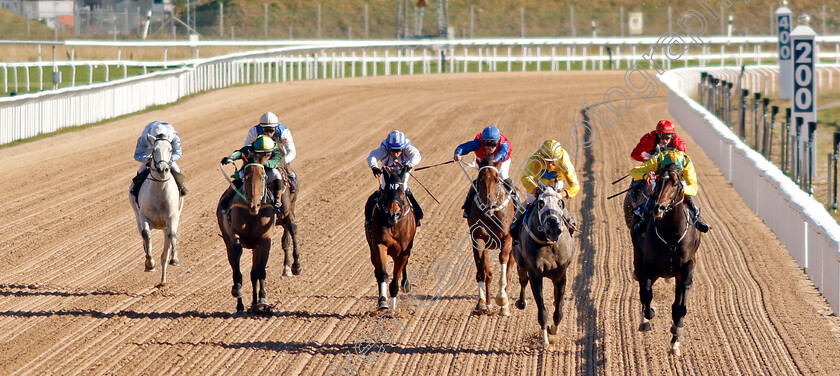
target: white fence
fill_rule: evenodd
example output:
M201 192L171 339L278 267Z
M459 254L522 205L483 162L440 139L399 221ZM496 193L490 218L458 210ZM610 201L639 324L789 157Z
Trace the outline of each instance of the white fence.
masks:
M840 226L820 203L803 191L774 165L744 143L723 123L701 105L691 99L700 80L700 71L707 71L716 76L737 75L735 69L684 68L664 73L659 79L669 88L669 111L717 165L749 207L764 221L801 267L806 269L808 276L827 300L835 312L840 312ZM757 68L770 75L774 67ZM764 79L754 79L753 86Z

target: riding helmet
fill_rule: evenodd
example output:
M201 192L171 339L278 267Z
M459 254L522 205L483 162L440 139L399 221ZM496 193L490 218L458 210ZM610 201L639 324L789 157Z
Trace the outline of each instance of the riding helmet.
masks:
M385 142L388 149L393 150L400 150L404 149L407 144L408 143L404 133L395 129L394 131L390 132Z
M253 143L254 152L261 153L269 152L273 151L277 144L269 137L265 135L259 135Z
M656 128L656 132L659 133L670 134L674 134L675 132L675 128L672 122L668 120L660 120L657 125Z
M481 139L484 140L496 141L500 140L501 136L501 134L498 128L492 125L490 125L483 129L482 133L481 134Z

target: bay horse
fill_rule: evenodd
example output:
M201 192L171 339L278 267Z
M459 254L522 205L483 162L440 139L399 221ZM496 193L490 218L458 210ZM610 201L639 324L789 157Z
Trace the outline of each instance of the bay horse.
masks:
M274 209L266 187L266 175L264 164L270 157L271 153L244 152L242 156L243 164L242 168L243 174L242 192L237 191L228 209L218 205L216 213L222 237L226 246L228 259L233 272L233 285L231 291L232 296L237 299L237 312L244 312L242 297L242 274L240 270L240 259L244 248L252 249L253 254L251 267L252 299L251 311L257 313L269 313L271 308L267 300L264 285L266 277L266 268L269 256L275 219Z
M516 307L521 310L526 308L527 302L525 297L527 285L530 281L533 296L538 309L538 320L542 330L543 345L549 345L548 334L556 335L562 316L563 300L567 279L567 270L572 260L574 247L573 239L563 215L566 205L565 201L554 188L548 187L536 199L517 235L520 240L519 244L513 247L513 252L518 268L518 274L521 287L519 298L516 302ZM550 278L554 288L554 307L553 324L547 324L547 313L542 294L543 278Z
M280 199L282 204L281 211L277 216L275 226L283 226L284 232L282 238L282 245L284 252L284 270L283 275L288 277L301 274L300 255L298 247L297 231L297 226L295 218L295 204L298 192L291 193L288 182L288 172L283 168L278 168L282 175L281 180L278 180L277 184L282 184L283 188Z
M406 278L405 269L411 253L416 232L414 212L406 196L404 182L409 172L406 168L399 166L395 168L384 166L381 173L385 183L368 200L376 200L369 226L365 228L366 239L368 243L375 276L378 287L378 309L385 310L389 309L388 298L390 292L390 309L396 310L396 299L399 289L398 281L402 279L401 285L405 286ZM386 270L388 255L393 259L393 277L386 292L386 285L389 276Z
M691 223L687 206L683 202L684 194L681 179L682 171L676 164L668 164L658 171L652 198L651 217L642 234L631 236L641 236L638 240L640 260L638 266L638 278L642 308L642 322L638 330L644 332L652 330L650 320L655 316L655 308L651 306L653 295L652 287L658 278L675 278L675 297L672 305L671 350L673 354L680 355L679 338L684 328L683 320L686 314L687 294L692 284L695 265L695 256L700 244L701 234Z
M489 156L479 160L479 172L473 187L477 192L471 204L470 215L468 219L469 230L472 243L474 259L476 266L476 279L478 286L479 296L475 311L480 314L488 313L487 298L488 300L487 287L491 286L493 273L489 267L489 253L493 250L499 250L500 267L501 271L499 286L499 291L495 298L496 304L500 306L499 315L504 316L510 316L509 303L506 290L511 281L512 275L507 272L514 267L514 259L511 254L512 244L512 239L509 228L517 209L503 184L499 171L502 161L494 163Z
M651 195L651 185L646 181L634 181L630 183L635 186L630 189L625 196L623 207L626 225L631 232L631 240L633 244L633 275L634 279L638 280L638 271L640 259L640 244L638 244L640 237L633 231L635 224L642 219L634 213L635 208L639 207L645 204L648 199Z
M152 158L147 162L150 172L145 181L141 186L136 197L130 191L129 199L135 214L138 230L143 240L143 246L145 253L145 272L154 272L156 265L151 253L151 230L156 228L164 231L164 244L160 262L162 267L160 287L167 283L167 265L180 266L176 249L177 231L184 198L179 194L179 190L171 172L172 144L164 135L154 140Z

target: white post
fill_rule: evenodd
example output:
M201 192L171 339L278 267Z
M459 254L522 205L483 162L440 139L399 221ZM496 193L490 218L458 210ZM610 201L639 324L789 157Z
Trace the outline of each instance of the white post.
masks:
M512 48L513 47L509 46L507 48L507 72L511 72L512 58Z
M805 143L808 133L808 123L817 121L816 114L817 100L815 86L815 66L818 59L815 47L815 32L808 24L811 18L806 14L799 14L799 24L791 33L793 67L792 90L793 88L792 114L791 118L794 123L796 118L803 118L800 134L807 136L800 141L800 156L804 156ZM816 148L812 148L811 155L812 161L816 161ZM816 163L811 163L811 174L816 175Z

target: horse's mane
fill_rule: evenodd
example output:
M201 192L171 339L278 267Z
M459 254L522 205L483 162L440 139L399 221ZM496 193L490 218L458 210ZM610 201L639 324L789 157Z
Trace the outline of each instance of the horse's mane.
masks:
M657 171L657 175L659 175L663 173L664 172L673 172L680 176L682 175L682 169L677 165L673 163L668 163Z

